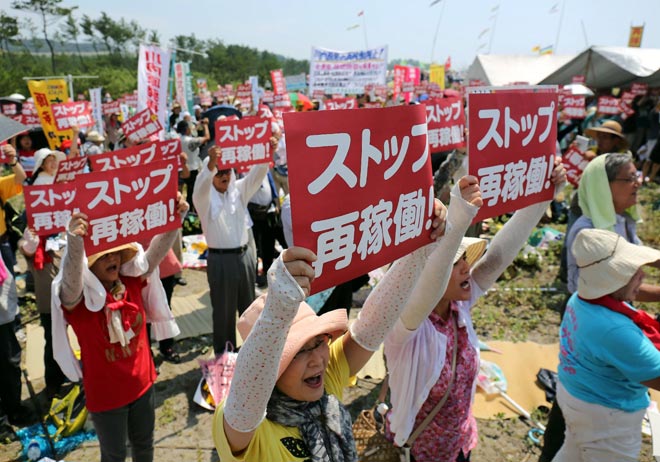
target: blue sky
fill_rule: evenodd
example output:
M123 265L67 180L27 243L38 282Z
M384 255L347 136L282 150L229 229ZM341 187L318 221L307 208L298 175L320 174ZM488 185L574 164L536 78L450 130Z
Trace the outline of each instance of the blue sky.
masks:
M556 53L561 54L578 53L588 45L627 46L630 24L646 26L642 43L643 47L660 48L660 2L656 0L630 0L626 2L607 0L443 0L429 8L430 0L362 0L350 1L340 0L323 2L308 0L204 0L188 1L161 0L157 2L136 0L113 0L109 2L94 0L63 0L62 6L79 5L77 16L87 14L96 19L103 9L114 18L135 19L145 27L159 31L163 43L176 34L194 34L201 39L216 38L227 44L240 44L277 53L299 59L309 59L311 46L316 46L347 51L363 49L365 45L365 24L367 42L370 47L389 45L389 58L408 58L430 62L436 28L438 32L434 55L436 62L442 63L450 55L455 68L468 67L482 44L481 53L504 54L530 54L535 44L542 47L555 44L563 4L563 17ZM0 0L0 8L13 15L20 14L10 8L10 0ZM364 17L357 17L358 11L364 11ZM556 4L557 13L550 12ZM353 25L360 26L347 31Z

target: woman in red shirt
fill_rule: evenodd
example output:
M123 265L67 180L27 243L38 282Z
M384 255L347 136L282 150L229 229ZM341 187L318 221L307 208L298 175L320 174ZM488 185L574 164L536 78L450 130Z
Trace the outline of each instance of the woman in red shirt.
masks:
M132 461L149 462L153 461L153 434L155 418L153 386L156 376L145 325L150 321L157 338L179 334L166 302L162 285L153 272L171 247L177 232L176 230L154 237L145 253L139 244L127 244L92 255L85 260L83 241L89 226L86 214L74 213L68 226L67 248L62 260L61 270L53 284L53 313L64 311L64 318L74 329L81 349L82 377L87 406L99 439L102 462L120 462L126 459L126 440L131 441ZM55 356L64 372L74 381L80 370L75 363L68 362L67 351L62 351L61 324L54 319ZM188 205L179 196L178 211L184 215Z

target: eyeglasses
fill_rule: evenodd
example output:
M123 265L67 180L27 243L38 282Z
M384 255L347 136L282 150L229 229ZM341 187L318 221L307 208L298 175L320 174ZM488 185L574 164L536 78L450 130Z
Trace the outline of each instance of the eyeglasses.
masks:
M633 183L637 183L641 180L641 176L637 174L633 174L635 175L632 175L627 178L615 178L611 181L613 182L620 181L620 182Z
M314 343L308 347L304 347L297 352L293 359L294 360L304 360L308 359L311 353L318 348L323 345L329 345L332 340L332 335L326 333L319 335L314 339Z

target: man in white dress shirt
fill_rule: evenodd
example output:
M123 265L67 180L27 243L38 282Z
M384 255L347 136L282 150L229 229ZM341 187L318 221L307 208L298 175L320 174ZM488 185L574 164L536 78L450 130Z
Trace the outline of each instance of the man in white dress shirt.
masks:
M255 299L256 262L248 248L249 230L246 223L248 201L259 188L268 170L268 163L253 166L245 177L237 180L232 169L218 171L216 161L221 151L219 147L215 146L209 150L209 156L204 160L194 186L193 199L208 246L207 271L213 315L213 337L214 353L221 354L225 349L226 341L236 344L235 324L237 309L240 315Z

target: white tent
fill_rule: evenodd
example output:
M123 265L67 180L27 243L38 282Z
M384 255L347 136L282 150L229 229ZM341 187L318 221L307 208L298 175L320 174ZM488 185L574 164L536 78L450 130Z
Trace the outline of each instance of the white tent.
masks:
M569 62L545 77L540 83L549 84L569 84L574 75L584 75L586 79L586 85L593 88L604 88L626 86L634 82L642 82L647 83L651 86L660 86L660 49L619 47L605 47L593 46L579 54Z
M466 79L478 79L491 86L501 86L518 82L525 82L533 85L537 84L547 76L573 59L576 55L488 55L482 54L477 56L466 73Z

